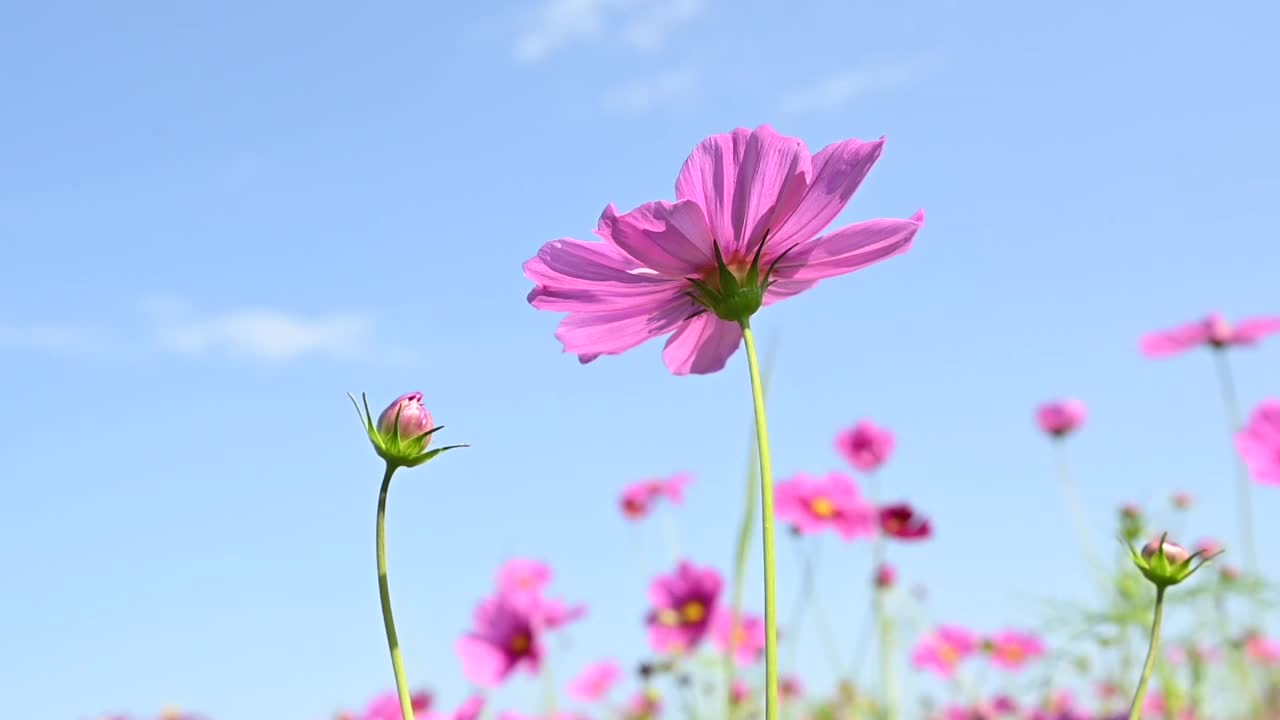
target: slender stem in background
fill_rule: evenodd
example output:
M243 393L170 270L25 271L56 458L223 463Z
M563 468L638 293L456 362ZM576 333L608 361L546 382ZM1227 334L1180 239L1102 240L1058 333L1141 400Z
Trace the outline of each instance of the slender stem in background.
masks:
M1060 437L1053 440L1056 464L1061 487L1081 549L1097 580L1101 583L1105 583L1105 574L1091 539L1092 534L1084 511L1080 502L1070 470L1064 439Z
M764 395L754 337L748 320L744 319L741 323L750 376L757 432L757 446L759 458L763 544L764 588L765 592L766 674L765 720L774 720L779 717L777 642L777 624L773 484Z
M1129 720L1141 720L1147 689L1158 655L1164 600L1165 587L1157 586L1153 618L1148 651L1142 672L1129 710Z
M1232 638L1231 629L1226 604L1226 595L1219 580L1213 596L1215 616L1221 641L1226 649L1232 672L1239 685L1239 698L1258 697L1243 646ZM1250 717L1257 716L1259 709L1259 700L1252 700L1247 702Z
M794 673L799 671L795 663L799 645L800 633L803 626L804 613L813 592L815 559L817 544L806 542L803 536L797 535L794 538L795 547L801 563L802 573L799 593L790 619L784 627L787 637L787 661L785 665Z
M388 463L381 485L377 510L376 529L376 548L377 568L381 608L403 720L414 720L411 696L403 666L400 648L395 628L390 599L385 546L385 516L387 497L391 479L396 467Z
M881 698L883 717L887 720L895 720L897 715L897 697L895 675L893 667L893 641L894 631L892 620L887 611L887 588L882 588L873 581L885 561L884 535L877 526L872 542L872 571L873 609L878 635ZM879 474L874 472L869 475L870 500L873 507L877 507L880 501Z
M1257 577L1258 569L1251 510L1250 481L1242 460L1232 444L1232 452L1238 486L1239 522L1244 544L1246 562L1250 575ZM1235 385L1226 350L1215 348L1214 353L1228 427L1229 442L1233 443L1236 434L1242 425Z
M754 529L756 511L759 468L759 457L756 452L748 452L748 472L746 477L744 510L739 527L737 542L735 548L733 586L731 600L731 618L741 618L747 557ZM734 648L730 646L726 651L724 661L724 669L725 681L724 694L728 709L726 717L732 715L732 689L735 672ZM771 346L762 391L767 390L773 364L773 350ZM752 449L758 444L758 438L754 434L751 441Z
M1198 647L1193 656L1189 656L1190 684L1190 717L1195 718L1204 718L1204 696L1205 674L1204 659L1200 655Z

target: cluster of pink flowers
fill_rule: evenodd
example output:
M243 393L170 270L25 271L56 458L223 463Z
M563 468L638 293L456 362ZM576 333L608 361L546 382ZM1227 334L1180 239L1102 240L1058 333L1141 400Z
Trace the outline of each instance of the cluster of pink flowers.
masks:
M919 639L912 652L912 662L915 667L932 672L944 678L950 678L964 660L981 652L997 667L1007 670L1019 670L1027 663L1043 655L1046 649L1039 637L1031 633L1015 630L1003 630L982 639L971 630L956 625L940 625Z
M478 686L488 688L501 684L514 670L521 669L533 674L540 669L542 660L542 637L545 632L557 629L581 617L585 612L584 606L569 606L558 600L546 597L543 592L551 577L550 568L542 562L514 558L499 570L496 592L477 606L474 615L474 629L458 640L457 649L466 677Z

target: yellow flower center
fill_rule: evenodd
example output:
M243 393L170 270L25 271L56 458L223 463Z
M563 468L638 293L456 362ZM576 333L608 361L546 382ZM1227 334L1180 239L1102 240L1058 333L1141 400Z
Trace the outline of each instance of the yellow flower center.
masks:
M960 660L960 655L958 651L950 645L945 643L940 646L938 652L945 665L953 665Z
M744 646L747 644L747 635L744 627L740 623L734 630L732 637L732 647L736 648Z
M516 654L522 654L528 651L531 646L531 638L528 632L520 631L513 635L509 642L509 647L512 652Z
M831 518L835 513L836 508L833 502L828 498L820 496L810 500L810 508L813 513L821 518Z
M1027 653L1022 647L1015 645L1006 645L999 650L1000 656L1007 661L1012 663L1016 663L1020 662L1026 658Z
M669 608L665 608L658 611L657 616L657 620L660 624L671 627L679 626L680 622L680 614L674 610Z
M680 612L681 618L685 623L691 624L695 624L704 620L706 616L706 608L704 604L696 600L690 600L683 605Z
M884 530L889 534L896 534L902 531L904 527L904 523L899 517L890 517L884 521Z

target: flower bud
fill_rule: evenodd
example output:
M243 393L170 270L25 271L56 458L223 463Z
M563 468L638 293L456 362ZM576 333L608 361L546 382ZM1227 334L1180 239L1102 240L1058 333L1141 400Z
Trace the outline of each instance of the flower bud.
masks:
M415 392L403 395L384 410L378 417L375 425L366 397L362 395L363 409L353 396L349 396L356 408L366 432L378 455L384 459L390 468L413 467L424 463L443 452L466 445L453 445L431 450L426 449L433 434L444 426L435 426L430 415L422 403L422 394Z
M1167 539L1167 533L1145 544L1140 552L1135 550L1131 544L1128 546L1134 563L1147 579L1161 589L1180 583L1201 567L1214 556L1203 557L1198 564L1193 562L1198 558L1202 558L1203 553L1199 551L1192 553L1180 545Z
M888 564L882 564L877 567L874 577L874 584L877 589L882 590L887 590L893 587L896 582L896 571L894 567Z
M1188 560L1191 553L1176 543L1164 539L1163 535L1159 538L1153 539L1142 547L1141 556L1150 563L1158 551L1163 551L1164 558L1171 564L1180 564Z
M389 437L398 432L399 438L406 439L420 436L432 429L432 418L422 403L423 395L419 392L413 392L403 395L385 409L378 418L377 426L379 433L385 437Z
M1192 507L1194 500L1193 496L1189 493L1184 491L1174 492L1171 498L1171 503L1175 509L1182 511L1188 510Z

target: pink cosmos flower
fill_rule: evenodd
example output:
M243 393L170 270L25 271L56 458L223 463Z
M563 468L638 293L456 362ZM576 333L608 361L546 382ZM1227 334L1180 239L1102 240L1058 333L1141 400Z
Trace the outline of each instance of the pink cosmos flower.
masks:
M896 581L897 573L893 566L886 563L882 563L876 569L874 576L874 585L877 589L884 590L892 588Z
M874 535L876 516L874 508L861 498L852 479L839 473L831 473L820 479L801 473L775 485L775 513L777 518L790 524L800 533L814 533L830 527L846 540Z
M644 481L630 485L623 492L620 503L623 514L629 519L637 520L647 516L651 510L653 503L659 499L664 498L673 504L680 504L683 500L685 489L692 480L692 476L686 473L681 473L665 479Z
M620 354L651 339L672 333L662 354L665 364L674 374L709 373L720 370L740 345L742 333L736 318L755 309L738 307L724 320L714 309L713 294L729 290L722 277L727 273L757 302L767 305L809 289L823 279L846 274L907 250L924 219L921 212L906 220L883 219L860 222L819 235L842 210L880 154L883 141L848 140L831 144L812 157L801 140L780 135L767 125L751 131L742 128L701 141L683 165L676 183L676 202L652 201L620 216L612 205L604 209L596 233L604 242L559 239L548 243L524 265L525 276L536 284L527 299L537 309L568 313L555 334L566 350L588 363L601 355Z
M457 651L462 662L464 673L470 681L483 688L498 687L516 668L524 668L526 672L536 673L541 664L540 620L537 603L521 602L514 598L499 594L483 601L477 606L474 618L475 628L457 642Z
M1017 714L1019 707L1016 700L1009 695L1001 694L992 698L990 705L993 711L998 715Z
M752 699L752 689L747 683L740 679L735 678L731 687L731 703L735 706L743 706L749 704Z
M480 695L473 695L461 705L452 714L447 714L431 712L423 716L423 720L477 720L482 712L484 705L484 697Z
M660 714L662 707L659 696L651 691L638 691L623 709L623 719L628 720L651 720Z
M1280 399L1268 399L1259 404L1253 412L1247 425L1236 436L1237 448L1250 471L1252 478L1257 482L1273 485L1280 485Z
M804 693L804 689L803 685L799 679L792 675L784 675L779 680L779 692L780 700L784 702L796 700L802 697Z
M504 563L498 571L497 582L499 592L511 596L540 594L551 580L552 574L550 566L545 563L535 560L523 558L513 558Z
M1140 348L1147 357L1157 358L1175 355L1202 345L1220 349L1230 346L1242 346L1253 345L1267 335L1280 331L1280 316L1262 317L1245 320L1232 327L1219 313L1212 313L1200 321L1168 330L1148 334L1140 340Z
M1190 509L1194 503L1194 498L1189 492L1183 491L1177 491L1171 497L1171 502L1175 509L1184 511Z
M739 623L733 622L731 611L723 610L716 613L712 623L711 632L718 648L727 654L732 648L732 654L736 662L741 665L749 665L758 661L764 653L766 641L766 630L762 618L752 615L744 615Z
M932 530L929 520L920 514L910 505L906 503L897 503L881 507L878 514L879 526L884 535L906 541L920 540L930 538Z
M1011 630L1005 630L994 635L985 642L985 648L989 654L993 663L1006 670L1019 670L1027 662L1044 654L1045 650L1042 641L1034 634Z
M863 420L838 435L836 439L836 449L854 468L866 472L874 471L887 461L895 443L894 435L891 431L877 426L869 421Z
M572 682L569 687L570 696L580 701L589 703L601 700L609 691L619 678L621 673L619 666L615 662L607 660L588 666Z
M387 691L377 696L371 700L364 713L361 720L403 720L400 704L399 697L396 691ZM419 691L411 694L411 705L415 714L427 712L431 704L431 695L425 691Z
M912 663L917 668L934 672L944 678L950 678L961 661L974 653L979 646L973 633L963 627L942 625L924 636L917 643L912 654Z
M1084 422L1086 415L1086 409L1083 403L1075 398L1058 401L1048 402L1039 407L1036 415L1038 423L1042 430L1054 437L1063 437L1073 432Z
M1245 647L1246 654L1257 663L1267 666L1273 666L1280 665L1280 643L1266 637L1259 633L1255 632L1250 634L1246 640Z
M650 644L657 652L686 652L695 648L706 635L715 611L722 584L721 575L713 567L699 568L682 561L672 574L658 577L652 582L649 592L652 607L647 620Z

